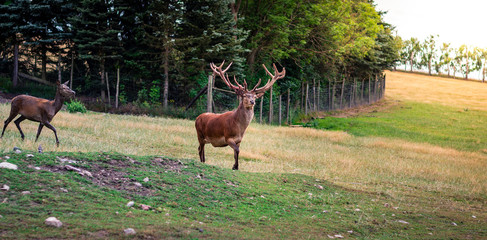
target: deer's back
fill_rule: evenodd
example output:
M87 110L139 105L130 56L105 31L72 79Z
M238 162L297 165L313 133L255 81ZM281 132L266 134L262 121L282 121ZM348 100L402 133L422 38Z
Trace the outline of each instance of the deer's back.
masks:
M48 110L49 110L48 106L50 101L45 99L35 97L27 95L19 95L12 99L11 105L12 107L12 111L14 111L30 120L37 121L41 121L44 115L50 115Z

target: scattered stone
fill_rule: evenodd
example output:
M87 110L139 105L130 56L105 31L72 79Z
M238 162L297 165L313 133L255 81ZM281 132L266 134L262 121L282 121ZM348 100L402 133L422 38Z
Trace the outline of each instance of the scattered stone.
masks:
M34 157L34 155L32 154L27 154L26 157L31 158L29 157Z
M22 191L22 195L28 195L32 193L29 191Z
M39 145L38 149L38 153L43 153L43 149L41 145Z
M397 222L405 224L409 224L410 223L403 220L398 220Z
M61 191L67 193L68 191L68 190L64 188L60 188Z
M134 201L129 201L131 202L128 202L126 206L129 207L131 207L135 204Z
M62 163L71 163L69 164L77 163L77 161L67 158L60 157L56 157L58 161L60 161Z
M385 202L384 207L390 207L390 206L387 202L386 204Z
M127 235L135 235L136 233L136 231L135 230L131 228L126 228L128 229L124 229L124 234Z
M34 167L35 170L41 170L41 168L39 167Z
M328 238L333 239L336 237L329 235L328 236L327 234Z
M478 218L476 216L472 215L472 218L475 218L473 219Z
M352 234L354 232L351 230L346 232L348 232L348 233Z
M205 232L204 231L203 229L199 228L198 227L198 231L201 233Z
M453 227L454 226L456 226L458 225L454 222L452 222Z
M4 184L2 187L1 189L0 187L0 190L5 191L7 191L11 188L9 186Z
M4 168L13 170L17 170L18 169L17 165L10 163L6 162L2 162L1 164L0 162L0 168Z
M324 187L320 185L317 185L315 186L321 190L325 189L324 188Z
M144 182L148 182L149 180L149 178L147 177L143 179Z
M142 187L142 184L138 182L134 182L134 185L137 187Z
M68 170L74 171L78 172L81 176L85 176L92 177L94 176L88 171L77 168L70 165L65 165L65 168Z
M46 225L56 227L58 228L62 226L62 222L55 217L50 217L46 219L45 222Z
M11 158L8 156L4 156L4 160L5 159L7 160Z
M151 209L151 206L143 204L140 204L141 209L147 211Z
M336 238L340 238L340 239L345 237L341 236L343 235L337 234L333 236Z
M361 211L361 210L357 208L358 209L353 210L357 212Z
M17 154L23 153L21 151L21 150L18 149L13 152Z
M328 213L328 211L327 210L323 210L323 213Z

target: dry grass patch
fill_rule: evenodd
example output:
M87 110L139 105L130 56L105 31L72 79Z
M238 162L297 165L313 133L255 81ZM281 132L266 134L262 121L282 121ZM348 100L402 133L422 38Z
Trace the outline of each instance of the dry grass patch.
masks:
M444 105L453 106L464 108L469 108L487 111L487 84L474 81L466 81L441 77L427 76L419 74L386 71L387 83L386 96L395 99L406 100L429 103L439 103Z

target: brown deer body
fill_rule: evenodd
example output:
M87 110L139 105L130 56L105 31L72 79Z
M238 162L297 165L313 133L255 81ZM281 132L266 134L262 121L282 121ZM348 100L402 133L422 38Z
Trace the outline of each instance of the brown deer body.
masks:
M61 108L65 100L74 97L75 93L67 86L67 82L63 84L57 82L57 88L56 95L54 100L48 100L26 95L20 95L12 99L11 106L10 116L5 120L1 138L3 137L5 130L8 125L18 114L22 115L14 121L21 135L22 140L24 140L24 134L20 127L20 123L26 119L37 122L39 122L39 125L36 137L37 140L44 126L50 129L54 132L57 146L59 146L59 142L55 128L50 123L53 118Z
M263 96L266 90L270 89L277 79L282 79L285 75L285 69L279 73L274 65L275 76L271 74L263 64L264 68L271 78L264 87L256 89L260 83L260 79L256 86L250 92L247 88L247 84L245 81L243 86L238 83L234 77L237 86L233 85L225 74L231 65L231 62L225 70L222 70L223 63L218 67L210 63L212 70L222 78L228 87L232 89L242 100L240 104L236 110L227 112L222 114L204 113L198 116L195 122L195 126L197 133L199 144L199 154L201 162L205 162L205 155L204 150L205 144L209 143L216 147L221 147L230 146L234 151L234 156L235 162L232 169L238 170L238 158L240 150L239 148L245 132L254 116L254 106L257 98Z

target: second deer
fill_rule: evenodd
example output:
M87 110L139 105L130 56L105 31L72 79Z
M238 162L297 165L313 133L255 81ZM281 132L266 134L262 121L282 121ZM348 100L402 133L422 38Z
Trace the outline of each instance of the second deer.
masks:
M229 88L233 90L242 100L237 109L232 111L226 112L222 114L204 113L198 116L195 122L195 126L197 133L199 144L199 154L201 162L205 162L205 157L204 150L205 144L210 143L215 147L221 147L230 146L234 151L234 156L235 162L232 169L237 171L239 167L238 161L239 151L239 147L245 132L254 115L254 106L257 98L262 97L267 90L271 88L274 83L285 76L285 67L280 73L274 63L274 75L270 73L264 65L263 66L267 74L271 77L263 87L257 88L261 81L261 79L252 90L247 90L247 84L245 80L243 86L237 82L234 76L234 80L237 85L233 85L225 73L230 68L231 62L224 71L222 69L224 62L219 67L211 62L210 66L214 73L218 74Z
M19 124L26 119L37 122L39 122L39 125L36 137L37 140L44 126L50 129L54 132L57 146L59 146L59 142L55 128L50 123L53 118L61 108L65 100L72 98L76 93L67 86L68 82L61 84L58 80L56 95L54 100L48 100L26 95L19 95L12 99L11 106L10 116L5 120L3 130L0 138L2 138L6 128L11 121L19 114L22 115L14 121L21 135L22 140L24 140L24 134Z

